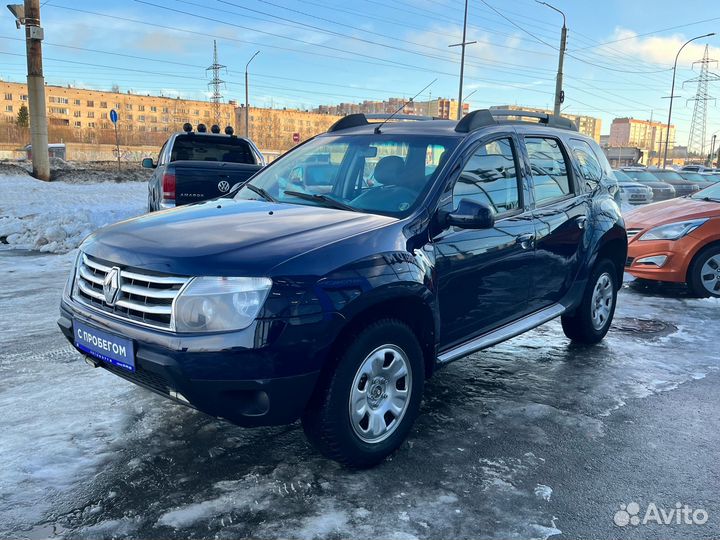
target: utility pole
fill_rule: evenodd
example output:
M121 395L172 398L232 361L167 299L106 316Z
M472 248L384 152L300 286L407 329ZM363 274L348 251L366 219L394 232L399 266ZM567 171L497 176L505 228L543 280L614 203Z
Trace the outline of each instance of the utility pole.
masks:
M245 72L245 137L249 139L249 86L248 69L250 64L254 58L258 55L260 51L256 51L249 60L246 65Z
M669 98L670 102L669 106L668 117L665 136L665 144L663 162L663 168L667 168L667 161L669 141L669 135L670 129L674 95L674 90L676 75L677 64L679 56L683 49L690 43L696 40L715 35L715 32L695 37L685 42L678 51L674 62L671 92Z
M715 146L717 134L713 134L712 136L711 143L711 150L709 156L709 164L707 164L711 167L714 167L713 162L714 164Z
M567 34L566 19L564 12L544 1L536 0L539 3L548 7L561 14L563 18L563 25L561 31L561 36L559 52L558 68L556 78L556 84L554 106L553 113L555 116L559 116L561 111L561 106L564 101L563 80L563 73L564 57L566 49Z
M708 94L708 83L720 80L720 75L709 72L709 64L713 63L717 64L717 61L709 59L709 48L706 44L702 60L693 63L693 67L697 64L701 64L701 69L698 77L685 81L682 85L693 82L697 82L697 91L694 98L687 101L695 101L690 129L690 133L688 143L688 151L695 150L701 157L705 158L706 129L707 125L707 102L716 100Z
M468 0L465 0L464 7L464 13L463 30L462 41L461 43L449 45L449 47L461 46L461 63L460 68L459 91L458 99L457 118L458 120L462 119L463 101L463 84L464 74L465 52L466 45L477 43L477 41L466 42L468 9Z
M212 97L214 121L215 125L220 126L222 120L220 107L222 102L221 86L225 83L220 77L221 70L226 69L226 66L219 64L216 39L213 42L213 52L213 64L205 70L212 72L212 81L208 85L212 88L213 92Z
M25 24L27 61L28 74L27 74L29 118L31 136L33 171L33 177L46 181L50 181L50 169L48 147L48 133L47 114L45 96L45 86L42 62L42 49L41 42L44 36L43 30L40 24L40 0L24 0L24 5L15 4L6 6L16 18L16 25L18 29Z

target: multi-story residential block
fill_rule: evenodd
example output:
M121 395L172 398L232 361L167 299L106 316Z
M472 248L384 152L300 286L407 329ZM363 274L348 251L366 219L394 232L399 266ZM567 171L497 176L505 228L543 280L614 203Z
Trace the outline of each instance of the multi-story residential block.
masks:
M439 98L427 101L409 101L404 98L390 98L384 101L364 101L360 103L341 103L337 105L322 105L315 109L314 112L339 116L358 113L371 114L391 114L397 111L402 107L402 114L417 115L448 119L457 119L457 101L453 99ZM463 115L469 113L469 104L463 103Z
M214 121L214 104L206 101L196 101L165 97L47 85L45 90L49 129L51 133L58 132L74 140L88 142L95 141L100 142L108 136L114 137L114 127L109 118L109 112L115 108L119 117L118 127L124 141L144 138L133 134L145 134L145 139L154 138L146 134L159 133L155 138L160 139L170 132L178 131L185 122L195 125L203 123L209 127ZM0 82L0 97L2 101L0 108L0 118L7 123L16 123L21 106L28 104L27 87L24 83ZM234 124L236 103L232 101L219 105L223 127Z
M569 119L574 122L579 132L591 137L599 143L600 142L602 122L600 118L588 116L568 114L562 113L562 116ZM552 111L546 109L520 106L516 105L503 105L499 106L493 106L489 109L523 110L528 111L552 114Z
M335 122L342 116L290 109L274 109L250 107L249 113L250 127L249 133L250 137L261 150L277 151L282 152L311 137L326 131ZM243 135L245 132L245 109L242 105L236 109L236 117L237 133Z
M642 149L649 158L658 155L664 152L666 142L667 124L660 122L641 120L630 118L615 118L611 125L610 134L608 143L610 147L636 147ZM675 141L675 125L670 125L668 141L669 149L673 148Z

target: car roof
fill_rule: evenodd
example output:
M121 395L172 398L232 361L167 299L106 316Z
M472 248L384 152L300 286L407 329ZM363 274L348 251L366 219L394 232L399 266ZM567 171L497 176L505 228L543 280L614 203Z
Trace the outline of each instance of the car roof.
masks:
M483 109L470 112L459 121L407 115L373 115L355 114L344 117L330 127L324 135L373 135L380 126L380 134L427 135L441 135L459 138L463 138L472 133L510 126L526 132L565 134L569 132L574 136L586 139L591 139L579 133L573 123L569 119L531 111L492 109ZM518 120L526 117L533 118L537 120L532 122Z

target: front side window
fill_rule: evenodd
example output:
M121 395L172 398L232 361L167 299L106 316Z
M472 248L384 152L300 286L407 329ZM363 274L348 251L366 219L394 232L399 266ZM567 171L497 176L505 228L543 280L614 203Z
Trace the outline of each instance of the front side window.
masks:
M550 138L538 137L526 137L525 142L529 157L533 181L536 205L541 205L566 196L572 193L566 160L558 140Z
M262 190L277 201L295 204L334 207L400 217L407 215L413 210L433 183L445 156L449 156L460 140L454 137L401 134L397 134L320 136L300 146L255 175L249 184ZM259 199L258 190L245 186L235 197L239 199Z
M457 208L462 199L467 199L487 205L499 214L513 211L520 208L519 188L513 146L511 140L507 138L503 138L484 144L477 148L463 169L453 190L453 208Z

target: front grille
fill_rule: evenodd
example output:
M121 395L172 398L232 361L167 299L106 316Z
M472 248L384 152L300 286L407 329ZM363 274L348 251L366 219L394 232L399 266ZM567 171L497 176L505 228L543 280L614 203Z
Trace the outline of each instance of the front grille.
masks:
M628 267L632 266L634 259L633 257L627 257L626 259L625 266Z
M641 232L644 229L640 228L630 228L626 231L628 239L631 239Z
M106 275L113 267L82 253L78 263L74 293L76 299L88 306L123 319L162 329L172 329L172 303L182 288L191 278L132 271L121 269L119 276L120 293L112 306L106 302L103 287Z

